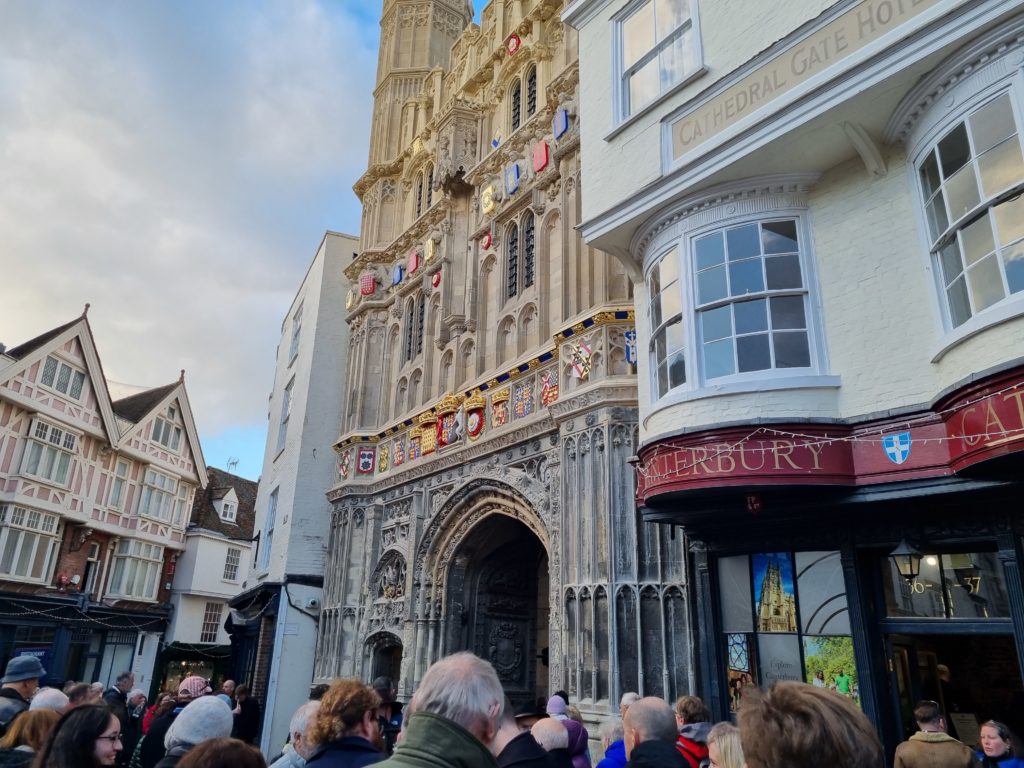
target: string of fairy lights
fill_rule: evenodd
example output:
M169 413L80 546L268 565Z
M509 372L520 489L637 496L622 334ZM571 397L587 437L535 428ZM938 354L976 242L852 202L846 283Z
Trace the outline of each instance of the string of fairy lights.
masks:
M760 437L770 437L800 440L800 447L817 448L839 443L864 444L881 446L887 436L910 430L917 426L936 424L969 408L1019 390L1024 390L1024 382L1018 382L938 411L931 411L865 431L855 435L838 436L804 433L761 425L737 440L716 442L711 445L686 443L681 439L670 439L658 444L653 452L635 465L637 473L646 479L652 474L649 468L661 456L675 453L680 450L691 449L692 462L683 464L676 462L673 473L680 475L740 450L756 454L775 453L779 446L751 442ZM987 429L983 432L972 432L915 438L915 442L923 446L933 443L959 441L974 445L984 442L1010 442L1024 437L1024 416L1022 416L1022 426L1010 429ZM1024 410L1024 397L1019 405Z

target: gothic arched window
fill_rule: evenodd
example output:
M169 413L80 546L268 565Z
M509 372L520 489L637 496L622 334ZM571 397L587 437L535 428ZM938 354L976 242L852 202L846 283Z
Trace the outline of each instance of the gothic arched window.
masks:
M511 87L509 92L510 110L510 117L511 133L519 128L521 124L521 117L522 97L521 84L517 79Z
M531 66L526 75L526 113L528 117L533 115L536 111L537 105L537 71L536 66Z
M419 218L423 210L423 199L424 195L423 188L423 175L422 173L417 176L416 185L416 218Z
M519 229L517 224L514 223L509 226L506 237L507 281L507 298L515 297L519 291Z
M425 302L422 294L417 299L416 337L416 355L422 354L423 349L425 318Z
M411 298L406 302L404 338L404 353L403 358L405 362L411 361L413 357L415 323L416 313L415 300Z
M528 212L523 221L523 273L522 284L524 289L533 285L535 277L535 217L532 212Z
M430 166L427 171L425 185L425 198L426 204L425 206L428 210L432 204L432 189L434 177L434 170L433 166Z

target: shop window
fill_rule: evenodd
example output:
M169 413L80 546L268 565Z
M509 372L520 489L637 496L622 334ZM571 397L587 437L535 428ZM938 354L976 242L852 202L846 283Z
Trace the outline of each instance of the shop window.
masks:
M914 580L908 581L900 575L891 558L886 557L882 563L883 581L887 618L972 619L1006 618L1010 616L1008 592L1001 564L995 552L970 552L947 554L925 554L920 563L920 573Z
M777 680L796 680L832 689L859 702L857 677L843 572L838 551L817 551L813 552L777 552L721 558L718 562L719 595L730 709L735 712L741 703L744 687L766 686Z
M954 329L1015 293L1024 292L1024 157L1019 129L1009 93L1004 93L973 110L945 132L921 157L916 166L931 253L948 326Z
M631 4L623 17L616 21L616 32L619 103L619 118L625 119L683 82L701 68L701 56L695 26L697 15L697 0L647 0Z

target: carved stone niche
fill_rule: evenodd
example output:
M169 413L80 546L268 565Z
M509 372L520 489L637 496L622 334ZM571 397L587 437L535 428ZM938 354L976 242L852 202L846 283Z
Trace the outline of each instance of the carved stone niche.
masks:
M476 165L478 152L477 142L479 114L469 106L456 102L446 114L438 121L437 136L437 157L435 179L435 184L449 195L467 194L470 187L463 179L467 170Z

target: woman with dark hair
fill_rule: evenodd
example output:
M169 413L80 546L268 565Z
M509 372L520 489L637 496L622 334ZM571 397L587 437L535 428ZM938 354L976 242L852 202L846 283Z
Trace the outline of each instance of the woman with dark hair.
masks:
M980 763L984 768L1024 768L1024 759L1013 756L1013 735L1005 724L994 720L990 720L982 724L980 731L980 740L979 745L981 749L977 756Z
M383 760L385 756L381 750L383 742L378 715L380 697L376 691L355 678L337 679L324 695L315 719L308 727L308 738L314 750L306 765L317 768L360 768Z
M27 768L31 765L35 753L41 749L54 725L59 721L60 716L56 711L48 709L29 710L19 716L12 722L6 734L0 742L0 768Z
M113 766L122 747L121 741L120 722L105 704L87 704L75 708L63 715L51 732L41 750L37 753L33 768L98 768L102 766Z
M217 738L202 742L189 751L177 764L177 768L267 768L267 764L259 750L237 739L229 738Z

